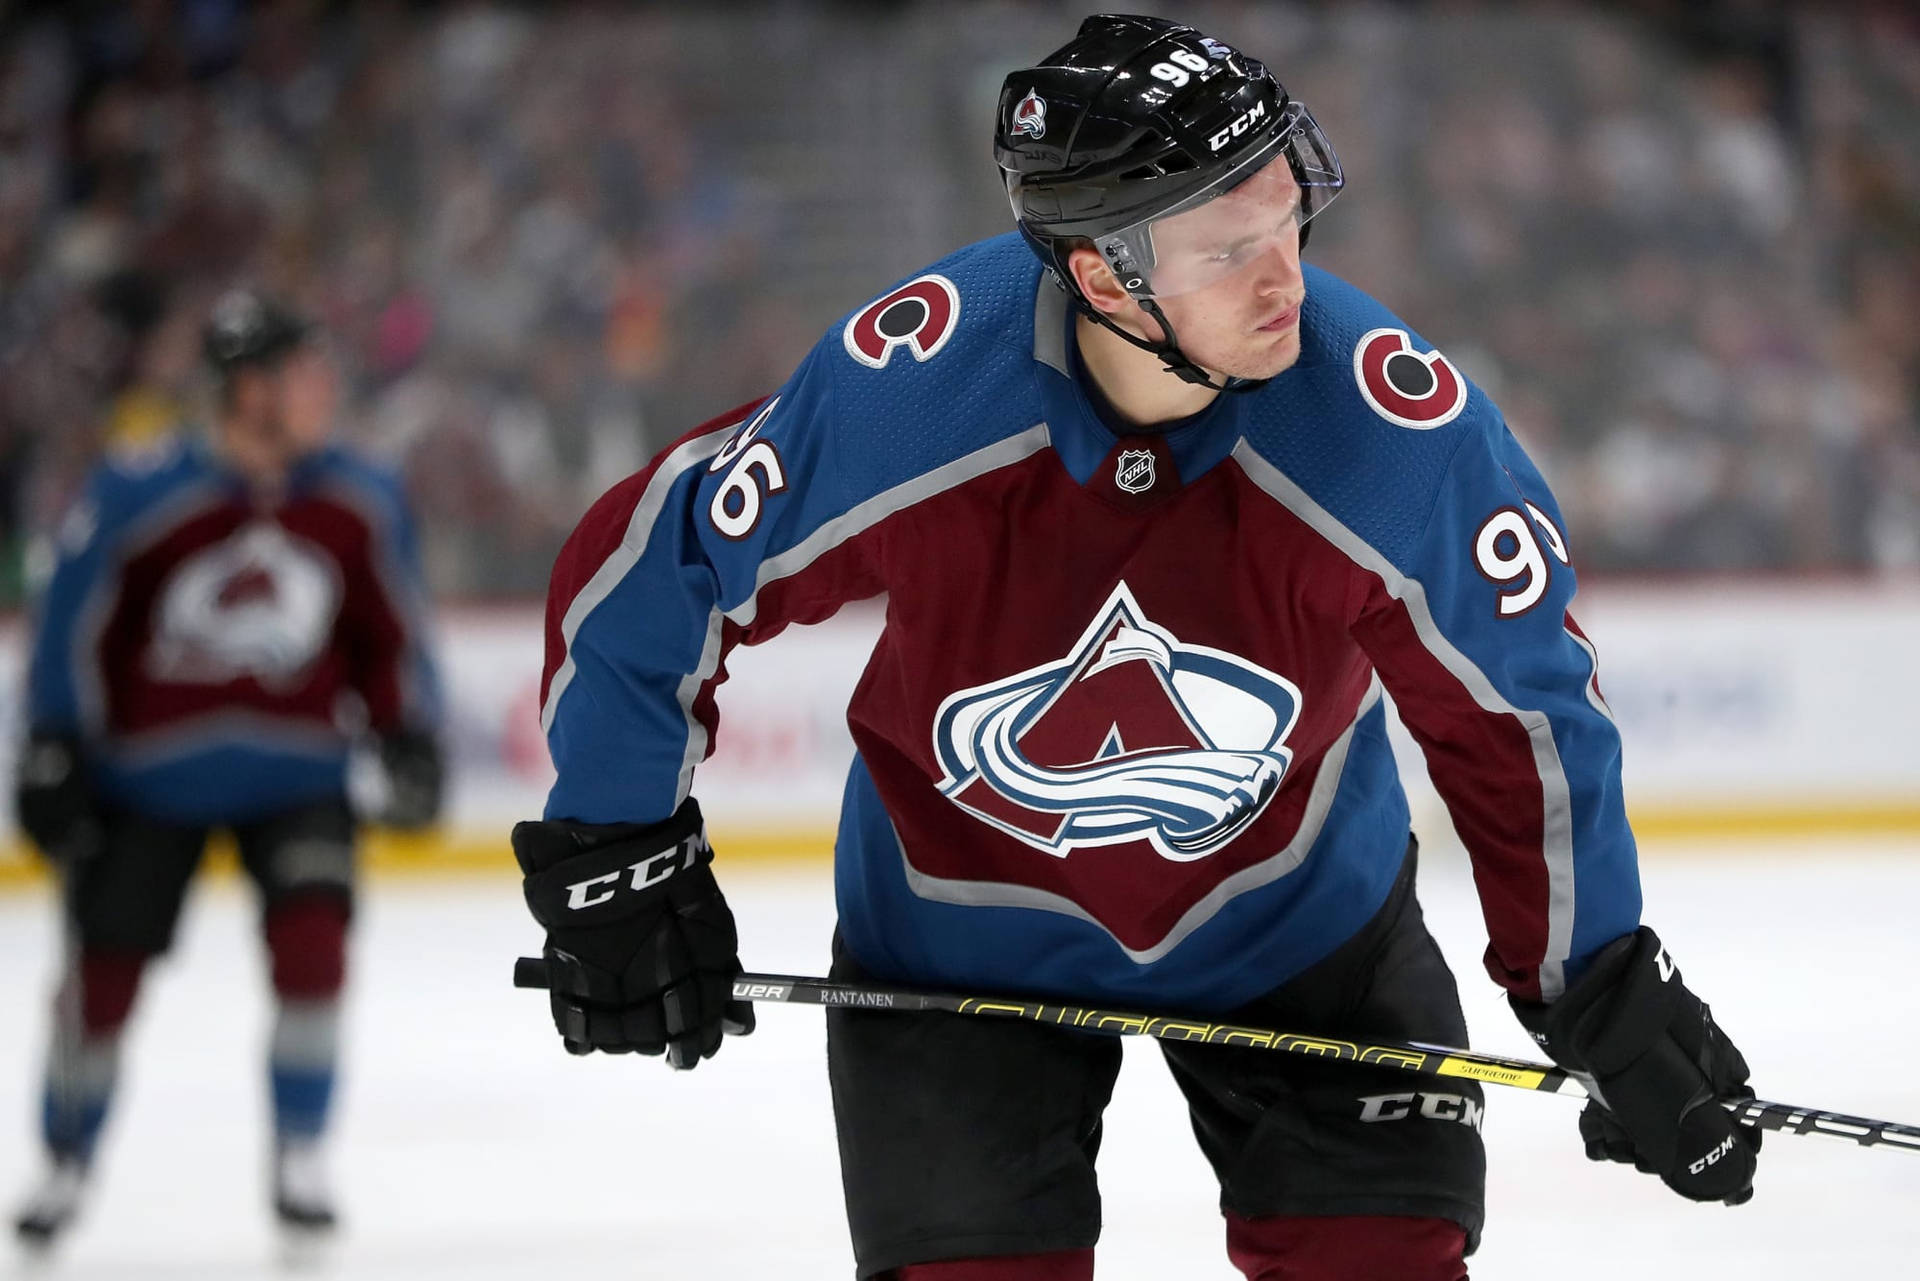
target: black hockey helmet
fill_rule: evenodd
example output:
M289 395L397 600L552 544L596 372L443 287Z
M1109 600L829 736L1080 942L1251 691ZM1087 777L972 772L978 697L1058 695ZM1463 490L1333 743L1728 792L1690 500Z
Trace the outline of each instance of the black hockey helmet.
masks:
M1004 81L996 122L995 152L1021 232L1061 284L1094 319L1108 323L1083 297L1067 267L1067 254L1077 245L1092 243L1125 287L1167 330L1168 341L1151 345L1118 332L1160 355L1170 368L1192 382L1209 380L1181 354L1155 298L1199 288L1225 274L1174 270L1157 255L1153 227L1231 191L1277 158L1285 157L1300 194L1293 214L1304 246L1308 221L1340 191L1345 180L1333 148L1305 106L1290 97L1264 64L1186 25L1154 17L1098 14L1083 21L1076 38L1032 67L1013 71Z
M240 367L269 365L305 343L315 331L311 323L272 297L251 289L236 289L224 294L214 303L202 335L205 357L225 377Z

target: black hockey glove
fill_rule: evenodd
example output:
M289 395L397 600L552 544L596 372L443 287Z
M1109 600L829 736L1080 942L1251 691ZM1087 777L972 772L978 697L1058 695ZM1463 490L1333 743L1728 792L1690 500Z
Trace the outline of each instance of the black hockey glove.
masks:
M711 871L712 854L697 803L690 797L671 818L660 824L587 825L561 821L518 823L511 834L514 853L524 873L525 896L534 916L548 931L544 953L553 1018L567 1050L578 1055L592 1052L665 1054L673 1067L690 1069L719 1050L723 1034L745 1035L754 1029L752 1003L731 1000L731 978L740 971L735 922Z
M1719 1104L1720 1099L1752 1097L1745 1059L1713 1020L1710 1009L1687 988L1653 931L1645 927L1609 945L1561 999L1550 1005L1511 1002L1520 1020L1562 1068L1589 1076L1599 1091L1579 1120L1589 1159L1619 1161L1660 1177L1670 1188L1689 1199L1738 1205L1750 1199L1761 1135L1757 1129L1740 1125Z
M432 734L421 730L406 729L389 733L380 739L380 758L388 783L387 804L380 817L381 823L400 828L418 828L428 826L439 817L444 793L444 772L442 756L438 741Z
M104 843L104 828L99 803L87 778L79 741L71 735L34 732L23 746L16 770L15 806L19 823L43 854L53 862L70 865L94 856Z

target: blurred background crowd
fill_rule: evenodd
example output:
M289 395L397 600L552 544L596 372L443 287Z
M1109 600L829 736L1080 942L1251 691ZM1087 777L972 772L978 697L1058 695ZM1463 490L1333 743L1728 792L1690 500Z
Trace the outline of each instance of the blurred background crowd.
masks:
M775 386L833 319L953 247L1010 227L987 141L1000 77L1070 37L1088 4L507 5L136 0L0 7L0 605L19 603L46 534L103 448L175 432L209 411L197 335L212 296L237 280L266 284L326 322L349 389L343 434L402 469L424 525L429 575L443 596L538 594L560 541L589 501L693 424ZM1351 187L1316 226L1310 258L1380 296L1492 393L1558 490L1584 567L1607 570L1910 570L1920 566L1920 10L1911 4L1666 3L1513 5L1433 3L1157 5L1266 57L1334 138Z

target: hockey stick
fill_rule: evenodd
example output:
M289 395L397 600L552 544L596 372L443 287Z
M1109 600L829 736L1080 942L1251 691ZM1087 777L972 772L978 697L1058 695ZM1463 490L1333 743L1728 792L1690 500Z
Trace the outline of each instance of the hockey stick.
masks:
M1358 1042L1187 1018L1157 1016L1004 997L963 996L786 975L742 973L733 980L732 997L742 1000L915 1012L931 1011L1055 1024L1112 1036L1144 1035L1168 1041L1238 1046L1364 1063L1584 1099L1592 1094L1577 1076L1549 1064L1414 1042ZM1753 1099L1721 1100L1738 1121L1761 1129L1831 1136L1867 1146L1887 1146L1920 1153L1920 1127ZM547 988L547 963L541 958L518 958L513 974L516 988Z

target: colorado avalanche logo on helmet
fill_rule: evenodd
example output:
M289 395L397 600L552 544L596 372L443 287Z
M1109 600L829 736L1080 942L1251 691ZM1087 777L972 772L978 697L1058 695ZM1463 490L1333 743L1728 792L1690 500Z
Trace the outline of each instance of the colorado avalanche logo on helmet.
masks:
M935 720L934 745L942 770L941 793L974 817L1044 852L1065 858L1074 848L1146 841L1167 860L1187 862L1214 854L1256 819L1275 795L1294 754L1284 743L1298 719L1301 694L1291 682L1229 653L1181 641L1148 619L1122 581L1067 657L995 682L957 692L943 701Z
M1045 101L1039 97L1035 91L1029 90L1016 106L1013 114L1012 131L1015 136L1023 135L1038 140L1045 136L1047 108Z

